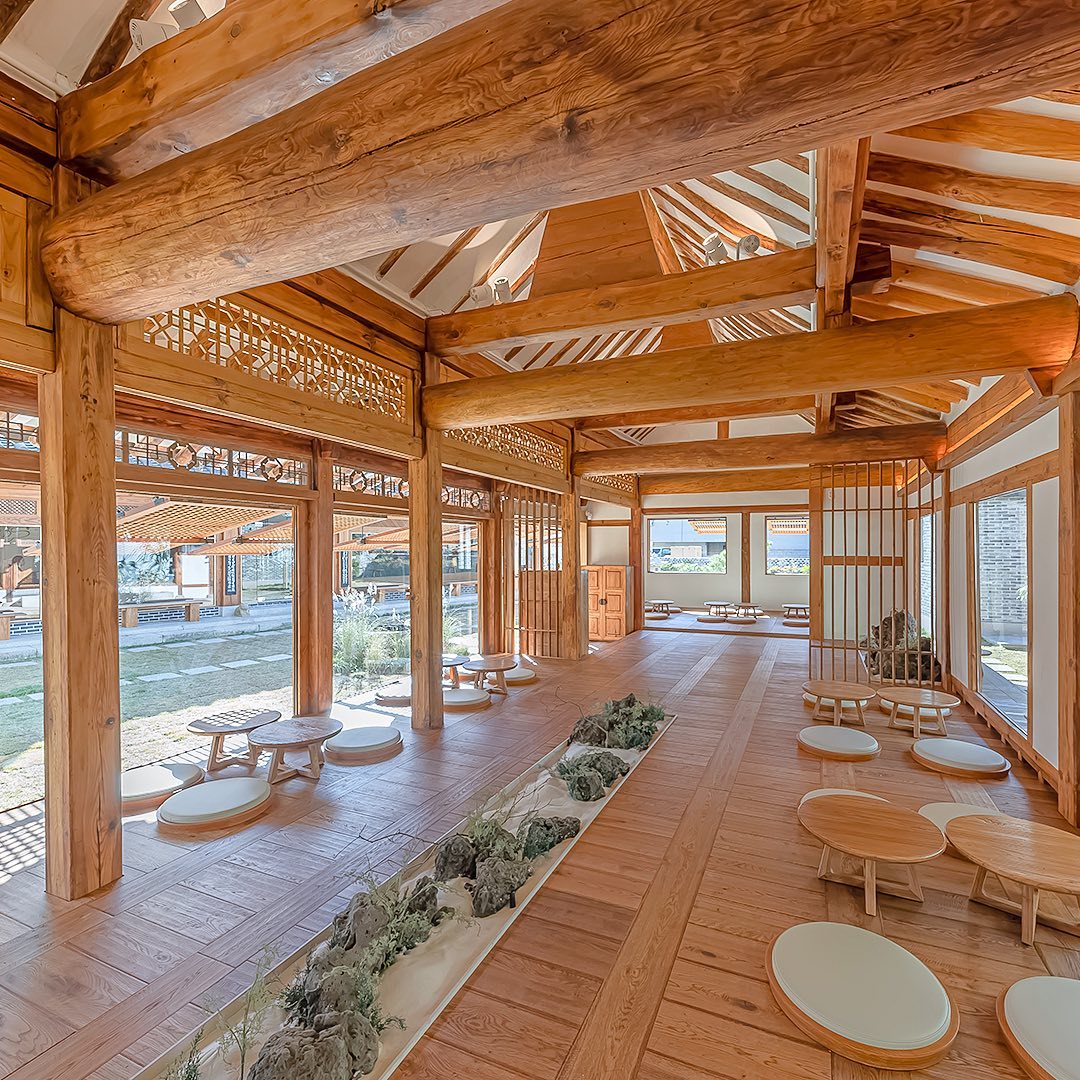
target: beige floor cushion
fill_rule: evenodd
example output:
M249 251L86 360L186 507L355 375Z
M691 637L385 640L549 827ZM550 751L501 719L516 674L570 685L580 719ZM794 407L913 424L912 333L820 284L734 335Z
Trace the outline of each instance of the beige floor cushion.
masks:
M164 799L173 794L201 782L205 776L201 766L187 763L156 763L124 771L122 775L122 799L124 803L148 803L158 799Z
M513 668L503 673L506 683L514 685L518 685L530 682L535 680L537 676L536 670L530 667L518 665Z
M971 804L955 802L935 802L923 805L918 812L936 825L944 833L947 824L956 818L968 816L989 815L1001 814L1000 810L975 804Z
M411 698L411 679L406 677L388 684L378 689L375 694L376 703L385 706L400 706L409 705Z
M898 717L912 719L914 715L914 710L912 706L904 704L896 704L896 713ZM921 722L932 722L936 720L938 710L923 706L921 710ZM877 707L883 714L890 715L893 705L884 701L879 701ZM952 713L952 709L943 706L940 710L941 716L948 718Z
M344 729L336 735L327 740L323 747L330 758L346 760L371 756L384 756L402 743L401 733L396 728L388 727L358 726Z
M1018 981L1008 988L998 1002L998 1020L1010 1048L1029 1074L1036 1077L1047 1076L1057 1080L1080 1080L1080 980L1054 976L1036 976ZM1030 1068L1032 1063L1043 1071L1039 1072Z
M444 707L453 710L466 710L480 708L490 705L490 696L486 690L470 686L463 686L459 688L446 688L443 692Z
M827 726L815 726L802 729L798 734L797 738L801 747L818 756L843 760L865 760L877 755L880 749L879 743L874 737L863 731L845 727Z
M800 800L799 806L815 798L833 795L846 795L860 797L882 801L888 801L881 797L869 793L854 789L834 788L820 788L806 792Z
M919 739L911 746L911 752L919 762L929 768L952 774L992 775L1008 771L1009 763L1003 755L988 747L955 739L935 737L927 739Z
M229 820L245 815L270 799L272 792L269 783L261 777L232 777L200 784L174 794L162 804L158 811L159 820L169 824L198 826L219 823L226 824Z
M793 926L779 935L770 951L771 975L792 1006L816 1024L847 1041L886 1051L912 1051L932 1046L946 1036L952 1022L952 1004L940 981L915 955L883 936L853 925L827 922L814 922Z

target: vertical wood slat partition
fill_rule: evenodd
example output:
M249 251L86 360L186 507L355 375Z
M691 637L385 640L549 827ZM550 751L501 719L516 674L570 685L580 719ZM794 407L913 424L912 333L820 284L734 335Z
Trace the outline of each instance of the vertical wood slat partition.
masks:
M561 498L557 494L519 485L507 485L504 519L505 581L504 614L505 650L540 657L561 657L566 646L560 600L564 542L561 515Z
M931 687L941 683L938 652L937 515L942 509L934 503L935 478L918 459L874 463L865 462L811 467L809 495L811 560L810 595L811 614L809 668L811 677ZM895 613L884 648L872 635ZM929 516L931 524L929 550L923 555L922 521ZM923 599L929 600L929 618L923 619ZM909 618L914 621L915 635L909 632Z

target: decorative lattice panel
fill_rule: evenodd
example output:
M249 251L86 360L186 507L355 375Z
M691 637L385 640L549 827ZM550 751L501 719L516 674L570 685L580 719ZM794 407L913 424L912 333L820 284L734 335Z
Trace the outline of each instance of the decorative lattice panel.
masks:
M599 475L587 477L592 482L633 496L636 490L636 476L632 474L613 474L611 475Z
M412 424L409 375L371 357L329 342L223 298L148 317L144 322L143 335L146 342L171 351L187 354L224 367L238 369L262 379L319 396L406 425Z
M338 465L334 467L334 489L362 495L393 499L404 502L408 500L409 486L407 479L389 474ZM491 497L488 491L445 484L442 490L442 504L453 509L486 513L491 511Z
M127 464L222 476L239 479L305 486L309 485L309 465L306 461L239 450L121 430L116 432L116 460Z
M494 425L483 427L447 430L446 437L458 442L559 473L565 473L567 469L567 444L559 439L516 425Z

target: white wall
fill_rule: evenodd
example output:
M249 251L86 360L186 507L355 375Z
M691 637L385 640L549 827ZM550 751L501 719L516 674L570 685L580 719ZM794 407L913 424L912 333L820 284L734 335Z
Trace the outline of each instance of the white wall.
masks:
M629 561L629 526L597 526L588 524L588 549L584 556L589 565L627 565ZM630 509L620 505L588 499L586 507L587 519L630 521Z

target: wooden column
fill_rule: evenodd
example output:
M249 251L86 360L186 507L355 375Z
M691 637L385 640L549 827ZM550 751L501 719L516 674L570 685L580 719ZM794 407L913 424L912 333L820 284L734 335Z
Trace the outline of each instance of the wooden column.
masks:
M301 504L296 511L295 534L295 574L294 627L296 686L296 707L298 715L320 715L329 711L333 700L333 603L335 568L333 545L333 466L330 452L316 443L313 458L313 480L317 498Z
M742 513L741 518L741 600L747 603L752 603L751 590L751 562L750 513Z
M412 725L416 729L437 729L443 726L442 669L442 501L441 434L426 428L423 432L423 456L409 461L409 499ZM440 369L437 357L428 353L423 360L423 385L433 385L439 381Z
M641 630L644 626L644 609L645 569L643 523L643 513L640 507L632 507L629 530L629 563L631 567L632 587L631 595L628 599L629 606L628 615L628 631Z
M44 668L45 811L46 891L66 899L83 897L121 876L120 734L113 371L112 330L58 309L55 330L56 370L40 377L41 446L42 604Z
M493 518L479 521L480 651L486 653L497 653L504 650L505 644L503 598L505 594L504 581L505 565L503 541L503 520L501 510L502 498L497 490L492 492Z
M823 640L824 628L823 495L820 470L812 470L808 495L810 571L809 580L809 604L810 616L809 637L812 644ZM811 665L810 676L819 675ZM811 648L811 661L814 656Z
M951 514L952 504L949 469L940 472L941 486L942 525L941 533L942 541L942 550L938 556L938 564L941 574L941 620L942 633L938 651L943 673L943 684L948 689L951 685L951 622L952 614L951 591Z
M1063 393L1059 400L1059 565L1060 583L1059 606L1059 718L1058 803L1060 812L1072 825L1080 825L1080 654L1080 503L1080 402L1076 393Z
M560 517L562 553L559 596L560 617L559 656L568 659L580 659L586 653L587 637L582 615L581 552L581 500L578 480L571 477L571 490L560 497Z

